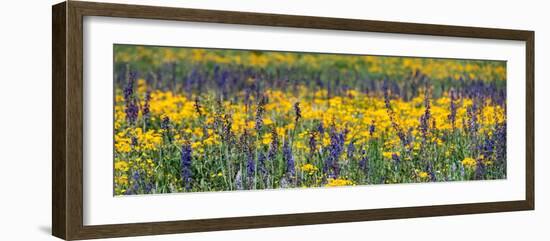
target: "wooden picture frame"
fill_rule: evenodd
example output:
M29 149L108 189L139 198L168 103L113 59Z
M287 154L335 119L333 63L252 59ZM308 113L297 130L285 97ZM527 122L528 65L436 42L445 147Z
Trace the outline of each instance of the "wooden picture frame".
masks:
M534 209L534 46L534 31L529 31L408 23L268 14L160 7L72 1L67 1L53 6L52 24L53 28L52 53L53 108L52 119L52 232L54 236L68 240L195 232L319 224L407 218L530 210ZM395 208L277 215L140 223L87 226L83 224L83 68L83 16L102 16L122 18L137 18L182 21L289 27L407 34L524 41L526 45L525 57L526 61L526 113L525 200L481 203Z

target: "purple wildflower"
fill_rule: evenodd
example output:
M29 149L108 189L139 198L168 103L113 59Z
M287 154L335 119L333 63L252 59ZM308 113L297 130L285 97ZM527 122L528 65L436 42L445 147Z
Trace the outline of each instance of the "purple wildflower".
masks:
M366 174L368 171L368 160L369 162L368 156L365 150L362 150L362 157L358 164L359 164L359 168L365 172Z
M302 117L301 113L301 109L299 104L301 103L297 102L294 104L295 116L295 122L298 122L301 117Z
M399 154L397 153L392 153L391 158L394 164L394 172L397 173L399 172L401 162L401 158Z
M154 187L152 183L150 182L148 182L145 186L145 189L146 193L149 193L147 194L151 193Z
M194 106L195 112L199 115L197 116L202 117L203 115L202 110L202 106L201 108L199 97L196 97L194 102Z
M480 152L485 158L489 158L493 155L495 147L495 143L494 139L493 139L487 135L484 139L484 140L481 146L480 147Z
M131 100L126 107L126 117L127 121L131 124L135 123L137 119L139 111L139 109L136 102L138 101L134 100Z
M264 176L264 178L267 173L267 169L265 161L266 161L266 155L262 152L261 151L258 155L257 159L258 169Z
M254 157L252 153L248 153L247 156L247 162L246 166L247 170L247 174L249 178L252 177L254 177L255 173L255 168Z
M141 176L139 172L140 171L134 170L131 176L131 180L132 185L126 192L126 194L137 194L139 190L141 181Z
M131 99L133 97L134 93L134 87L137 76L136 72L131 72L129 75L127 84L124 88L123 93L124 91L124 99L127 101Z
M190 143L186 143L182 145L181 156L181 172L182 184L188 192L191 188L192 176L191 164L192 166L192 151Z
M437 181L433 166L432 162L428 162L427 167L427 172L430 177L430 181L434 182Z
M506 164L506 148L507 144L506 129L506 123L502 123L504 124L499 124L497 125L495 133L494 132L495 146L496 160L502 164L505 164L502 166L506 167L505 162Z
M351 160L353 157L354 153L356 149L353 141L350 141L347 147L347 156L348 160Z
M164 116L161 123L161 128L165 130L166 132L170 127L170 118L168 116Z
M231 115L227 114L225 114L223 120L224 118L223 133L222 138L226 141L227 141L231 140L233 136L232 129L232 120Z
M314 131L310 131L309 134L309 138L308 142L310 153L310 154L309 158L312 159L317 149L316 132ZM309 163L309 160L308 161Z
M268 159L273 162L277 154L279 146L279 140L278 135L275 128L272 128L271 135L271 140L268 152Z
M421 116L419 122L420 122L419 129L422 134L423 140L426 141L429 129L429 121L431 117L431 114L430 109L431 109L430 105L430 101L428 93L426 90L424 102L425 107L425 111L424 112Z
M393 128L396 132L403 146L409 146L410 141L409 140L399 124L397 123L396 119L396 115L392 108L390 103L389 94L387 90L385 90L384 93L384 98L386 109L386 111L389 117L391 124Z
M319 124L317 128L317 130L322 137L324 134L324 130L325 132L324 127L322 122L320 123Z
M170 125L171 127L170 118L168 116L164 116L161 123L161 127L164 131L167 138L170 143L172 142L172 135Z
M285 140L283 146L283 159L286 164L286 173L290 175L290 176L294 176L295 174L295 165L294 158L292 152L291 146L290 146L288 141Z
M150 105L151 95L150 91L147 91L145 95L145 100L144 104L142 108L142 112L146 127L148 124L148 123L150 116Z
M369 136L371 136L372 137L376 129L375 122L376 121L372 120L370 125L369 126Z
M483 180L485 176L486 171L486 167L482 160L478 158L475 171L475 177L474 175L475 180Z
M468 124L468 131L471 133L469 134L473 134L477 133L478 129L478 123L477 108L476 101L474 101L473 105L467 108Z
M400 160L400 156L396 153L392 153L391 157L393 161L397 164L399 164L401 159Z
M344 150L344 146L346 131L345 130L341 132L336 131L334 125L331 129L330 138L330 144L328 148L329 154L328 158L326 158L324 166L323 171L333 178L338 177L339 173L339 159Z
M456 92L453 90L451 90L450 93L450 113L448 116L449 121L451 122L452 129L455 130L456 128L456 119L457 109L456 101L457 97L456 96Z
M135 72L131 72L128 79L128 82L124 89L124 98L126 103L126 107L125 112L127 121L131 124L135 123L137 119L139 111L139 108L137 104L137 101L134 95L134 88L135 82L137 78L137 73Z

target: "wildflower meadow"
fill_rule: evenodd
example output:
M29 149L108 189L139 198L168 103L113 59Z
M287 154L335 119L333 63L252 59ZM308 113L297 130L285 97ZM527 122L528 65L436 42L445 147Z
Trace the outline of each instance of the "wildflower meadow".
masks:
M324 187L405 183L419 183L506 179L506 63L502 61L423 58L289 52L162 47L153 46L114 45L114 124L114 195L119 195Z

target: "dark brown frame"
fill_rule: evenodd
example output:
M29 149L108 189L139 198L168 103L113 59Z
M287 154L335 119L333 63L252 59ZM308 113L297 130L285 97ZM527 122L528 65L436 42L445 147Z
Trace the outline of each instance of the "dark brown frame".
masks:
M52 6L52 25L52 78L53 84L52 143L52 232L54 236L68 240L177 233L238 229L348 222L465 214L528 210L534 210L534 31L529 31L423 24L316 17L205 10L116 4L69 1ZM359 210L226 218L196 220L87 226L83 225L83 73L83 16L99 16L203 22L324 29L458 37L525 41L526 45L526 158L526 200L481 203Z

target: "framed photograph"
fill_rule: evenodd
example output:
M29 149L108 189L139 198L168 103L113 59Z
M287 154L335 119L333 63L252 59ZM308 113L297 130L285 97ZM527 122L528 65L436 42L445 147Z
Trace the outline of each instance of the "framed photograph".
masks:
M68 1L53 6L53 136L52 225L53 235L68 240L330 223L526 210L534 210L534 32L530 31L238 12Z

